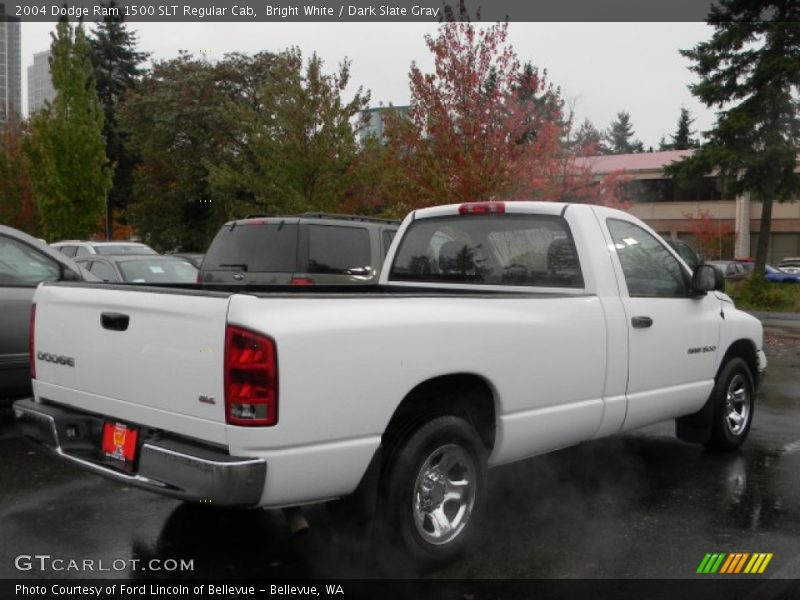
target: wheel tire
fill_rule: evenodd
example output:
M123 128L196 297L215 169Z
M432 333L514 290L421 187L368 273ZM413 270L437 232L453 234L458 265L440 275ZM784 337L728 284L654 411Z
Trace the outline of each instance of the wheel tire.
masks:
M446 415L432 418L414 430L403 439L396 440L390 447L380 489L380 538L394 546L402 546L414 562L422 566L438 565L453 559L465 549L475 528L475 522L481 511L486 492L487 452L474 428L464 419L456 416Z
M733 358L724 365L718 374L712 394L713 409L711 437L706 445L709 449L728 451L737 449L746 439L750 429L754 412L754 391L753 378L746 362L740 358Z

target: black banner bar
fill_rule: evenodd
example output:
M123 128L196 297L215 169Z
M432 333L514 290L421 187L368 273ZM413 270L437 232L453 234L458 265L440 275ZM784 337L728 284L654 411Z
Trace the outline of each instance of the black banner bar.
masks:
M726 577L708 576L682 580L455 580L418 579L406 580L311 580L304 581L260 580L205 581L201 580L147 581L101 580L1 580L0 595L4 600L27 598L46 600L69 600L93 598L104 600L126 600L148 598L179 600L200 600L226 598L259 599L291 598L296 600L373 598L383 600L521 600L578 599L653 600L731 600L736 598L747 600L793 599L800 598L800 581L753 578L746 576Z
M6 18L32 22L56 21L62 17L89 22L101 21L112 13L130 22L204 22L217 21L240 22L428 22L435 23L444 20L543 22L697 22L706 20L712 0L464 0L462 11L457 0L446 2L442 0L117 0L112 9L105 0L4 0Z

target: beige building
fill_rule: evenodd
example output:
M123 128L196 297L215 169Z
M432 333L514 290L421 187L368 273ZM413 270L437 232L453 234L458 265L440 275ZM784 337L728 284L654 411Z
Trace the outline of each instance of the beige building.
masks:
M684 150L621 155L598 156L582 159L597 178L621 170L629 181L625 185L626 193L631 203L630 212L643 220L662 235L694 242L692 230L696 223L690 217L699 217L703 212L711 216L710 224L721 233L716 254L722 258L754 256L760 230L761 202L751 199L749 193L734 198L726 197L719 177L708 176L693 186L678 188L673 180L664 177L663 169L666 165L692 154L693 150ZM768 262L774 265L786 256L800 256L800 202L787 203L774 203Z

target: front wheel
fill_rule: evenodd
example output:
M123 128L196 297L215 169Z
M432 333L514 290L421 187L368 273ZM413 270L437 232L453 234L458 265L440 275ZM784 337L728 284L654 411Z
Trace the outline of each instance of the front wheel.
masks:
M384 474L384 481L381 492L381 511L385 537L402 544L416 562L431 565L445 562L453 558L465 548L471 536L486 493L486 450L474 429L462 418L450 415L433 418L422 425L404 441L399 441L390 453Z
M712 432L707 447L717 450L733 450L739 447L745 440L749 432L754 412L754 388L752 375L746 362L740 358L733 358L725 364L718 375L712 395L714 405L713 410Z

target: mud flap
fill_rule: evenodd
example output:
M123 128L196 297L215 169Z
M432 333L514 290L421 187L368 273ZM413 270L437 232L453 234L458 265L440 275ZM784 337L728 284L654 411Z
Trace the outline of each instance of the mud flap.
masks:
M676 434L677 438L684 442L705 444L711 439L713 411L714 413L713 391L701 410L693 414L682 417L675 420L676 426Z
M330 515L338 524L346 527L364 541L368 541L372 539L374 522L377 514L378 496L383 453L383 446L380 446L376 451L364 475L355 491L350 495L335 501L328 502L326 507Z

